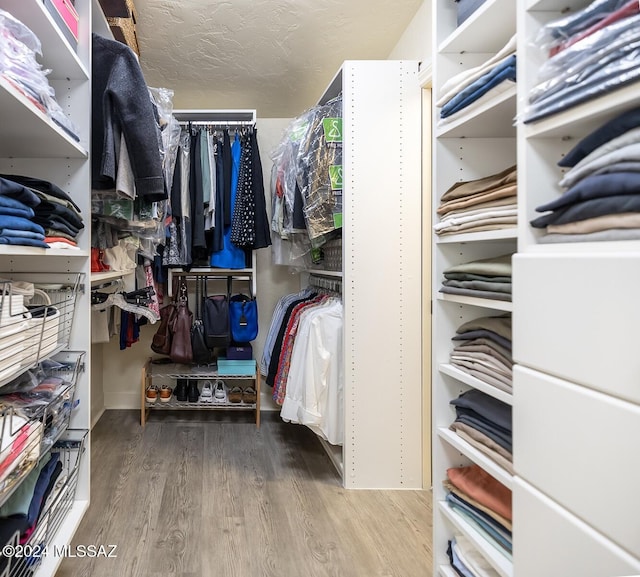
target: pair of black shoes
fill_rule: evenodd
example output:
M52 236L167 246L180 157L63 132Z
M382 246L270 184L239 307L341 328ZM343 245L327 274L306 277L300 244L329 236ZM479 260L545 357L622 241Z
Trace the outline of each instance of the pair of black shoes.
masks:
M182 402L196 402L199 400L200 392L198 388L196 380L178 379L174 391L177 401Z

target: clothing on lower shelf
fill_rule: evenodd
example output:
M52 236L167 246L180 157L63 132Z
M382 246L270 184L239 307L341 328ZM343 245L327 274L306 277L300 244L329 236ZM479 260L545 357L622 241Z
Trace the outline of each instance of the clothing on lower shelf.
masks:
M512 287L511 276L511 254L450 266L444 272L445 279L439 291L443 293L506 301L511 301L511 291Z
M446 497L447 505L473 525L498 551L510 558L512 549L512 535L510 525L512 521L512 495L510 490L492 477L478 465L473 464L465 467L447 469L447 479L443 483L448 492Z
M558 184L566 190L562 195L536 208L542 215L530 221L532 227L545 229L547 234L538 240L542 243L637 239L640 233L640 173L635 166L640 164L640 108L624 112L594 131L577 144L559 164L570 168Z
M448 553L451 564L456 573L462 577L498 577L499 575L467 538L462 535L455 535L453 539L448 542Z

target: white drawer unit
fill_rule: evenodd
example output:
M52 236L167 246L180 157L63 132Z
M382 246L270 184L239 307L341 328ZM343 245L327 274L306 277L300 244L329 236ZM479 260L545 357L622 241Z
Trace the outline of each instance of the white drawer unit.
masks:
M638 513L638 488L640 484L640 460L636 459L640 427L640 406L516 365L514 369L514 467L517 475L521 477L636 557L640 557L640 517ZM527 520L517 526L528 525L528 515L516 514L519 519ZM583 575L572 571L572 575Z
M640 560L632 556L585 523L539 491L517 477L514 481L513 494L514 517L520 520L514 530L514 576L521 577L612 577L634 576L640 574Z
M513 260L513 286L514 302L518 303L513 318L514 361L519 363L636 403L640 403L640 356L635 335L640 325L640 300L637 295L640 284L640 252L606 254L590 254L516 255Z

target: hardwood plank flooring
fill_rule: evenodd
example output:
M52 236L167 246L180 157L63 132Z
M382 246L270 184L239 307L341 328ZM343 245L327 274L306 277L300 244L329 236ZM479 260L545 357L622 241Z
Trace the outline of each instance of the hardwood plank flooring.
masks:
M431 493L427 491L347 491L314 434L305 427L283 423L278 416L266 414L260 429L244 414L153 412L145 428L140 427L138 411L106 411L92 432L91 504L71 545L117 545L117 558L65 558L56 575L60 577L109 577L116 575L147 577L426 577L432 575Z

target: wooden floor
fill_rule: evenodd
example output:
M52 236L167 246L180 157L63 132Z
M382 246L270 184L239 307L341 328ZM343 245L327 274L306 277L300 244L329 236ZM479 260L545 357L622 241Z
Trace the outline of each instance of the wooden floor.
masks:
M348 491L342 488L338 475L311 430L266 417L259 431L243 414L234 413L229 422L221 421L218 413L153 413L145 429L139 426L139 411L107 411L92 432L92 471L91 504L72 545L117 545L117 559L64 558L56 577L210 577L427 577L431 575L431 493L427 491Z

